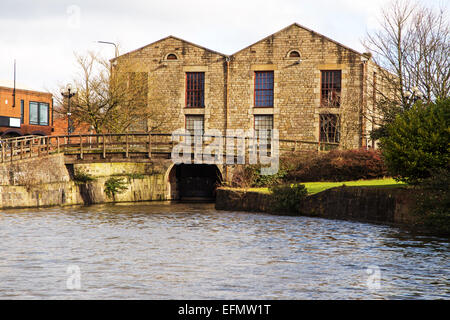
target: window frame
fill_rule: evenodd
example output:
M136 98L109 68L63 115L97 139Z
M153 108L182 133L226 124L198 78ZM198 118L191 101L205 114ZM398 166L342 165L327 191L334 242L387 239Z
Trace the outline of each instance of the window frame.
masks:
M257 121L257 117L262 117L271 118L272 127L269 129L264 129L267 130L273 131L274 127L274 118L272 114L256 114L258 115L254 115L254 128L255 132L258 132L258 130L265 130L263 129L257 129L256 124Z
M185 115L185 130L193 134L195 133L195 128L191 131L192 130L188 129L188 118L194 118L201 119L202 121L202 135L205 131L205 119L204 115Z
M333 69L335 70L321 70L320 77L320 107L339 108L340 108L342 101L341 97L342 91L342 70L338 69ZM338 102L335 105L333 101L331 104L325 101L324 96L324 90L332 91L335 90L333 80L330 85L329 83L327 88L324 88L324 74L327 73L332 73L332 80L333 78L334 80L334 75L333 73L338 73L339 75L339 91L337 97Z
M254 100L253 102L254 108L273 108L274 106L274 86L275 82L274 71L272 70L266 70L264 71L254 71L254 87L253 94ZM268 89L257 89L257 74L271 74L272 83L272 87ZM257 105L257 96L260 97L260 95L257 95L257 92L262 92L267 91L265 92L270 91L271 93L271 101L270 105ZM265 98L266 95L261 96ZM263 102L265 101L263 98Z
M205 72L186 72L185 75L185 108L205 108ZM189 83L190 79L189 76L192 75L201 75L201 88L199 89L195 89L190 88ZM200 95L199 99L200 101L200 105L188 105L191 95L195 101L195 95L192 95L199 91Z
M24 124L25 120L24 122L25 118L25 109L24 111L25 106L25 102L22 98L20 101L21 113L21 124Z
M50 103L45 102L29 101L29 123L30 125L49 126L50 124ZM31 106L32 104L36 104L37 106L37 122L32 122L31 119L31 114L32 116L31 110ZM47 121L46 123L42 123L41 118L41 105L45 105L47 108Z
M288 52L287 57L289 59L297 59L295 60L301 59L301 54L299 50L293 49ZM292 54L296 54L299 56L292 56Z
M170 53L166 56L165 60L170 61L176 61L178 60L178 56L174 53ZM173 56L175 58L170 58Z
M267 150L271 150L272 146L272 142L274 126L274 118L273 114L256 114L258 115L254 115L254 129L255 137L257 140L258 146L261 142L260 130L266 130L267 132L267 136L265 136L267 145L266 146ZM257 129L256 127L256 123L257 117L264 117L269 118L271 119L271 123L272 125L270 129L266 128Z
M341 130L340 116L339 114L329 113L323 113L319 114L319 143L335 143L339 144L341 139L341 134L340 130ZM333 141L329 141L330 133L329 131L324 132L323 129L323 123L324 117L330 117L330 116L334 118L335 121L334 128L335 131L333 135L334 137ZM325 136L326 134L326 140L323 140L322 137Z

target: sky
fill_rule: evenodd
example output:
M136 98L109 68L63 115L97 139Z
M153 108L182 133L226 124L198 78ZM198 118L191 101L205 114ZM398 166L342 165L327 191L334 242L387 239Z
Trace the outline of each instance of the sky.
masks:
M94 51L107 58L114 58L114 45L96 43L98 41L106 41L118 44L121 54L141 47L170 35L175 36L225 54L231 54L295 22L316 31L360 52L365 52L361 42L367 31L376 28L379 10L390 0L269 0L229 0L225 1L207 0L123 0L119 1L113 0L0 0L0 80L13 80L14 60L16 60L17 82L37 90L54 92L55 88L71 81L77 72L74 53L82 54L88 51Z

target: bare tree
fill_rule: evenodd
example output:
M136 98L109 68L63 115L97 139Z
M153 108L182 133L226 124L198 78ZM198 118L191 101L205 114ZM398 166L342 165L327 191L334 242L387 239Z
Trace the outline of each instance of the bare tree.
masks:
M84 55L75 55L77 64L79 68L79 74L72 80L77 89L77 95L71 99L71 109L72 117L75 122L89 124L97 133L112 132L123 132L132 130L147 131L147 121L152 115L148 109L148 77L146 72L130 72L116 67L113 72L109 61L101 58L94 52L89 52ZM54 110L64 115L68 112L67 99L63 99L60 94L55 94L57 106Z
M406 71L410 76L413 85L418 88L427 102L430 102L435 99L448 97L450 93L450 30L445 11L442 8L438 13L429 8L422 8L416 12L413 20L412 43L412 49L408 52L405 65Z
M375 77L368 77L374 92L374 112L366 118L382 129L384 124L392 120L395 115L409 108L419 98L427 102L448 97L450 92L450 62L449 58L450 50L449 36L450 32L446 8L429 8L407 0L393 0L390 5L381 10L380 29L368 33L363 43L367 50L371 53L376 66L374 70Z

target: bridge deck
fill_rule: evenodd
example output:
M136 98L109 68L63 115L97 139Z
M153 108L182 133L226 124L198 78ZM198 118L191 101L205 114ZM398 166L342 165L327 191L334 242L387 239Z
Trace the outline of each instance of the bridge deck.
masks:
M64 153L67 163L84 162L109 162L113 161L122 162L128 161L141 162L146 162L154 158L170 159L173 148L180 142L173 141L173 134L155 133L128 133L124 134L95 134L52 136L29 136L0 140L1 146L1 152L0 159L1 163L10 162L49 155L57 153ZM277 140L279 155L301 151L326 151L338 147L337 143L320 143L312 141L286 140ZM243 139L245 155L248 155L254 144L259 145L258 139L247 137L242 138L238 137L221 137L219 141L223 147L223 157L227 156L236 158L238 151L238 140ZM211 136L202 136L201 140L202 144L200 150L207 146ZM228 138L236 139L235 145L231 149L225 147ZM193 141L193 136L189 134L178 134L177 138L185 139L189 138ZM189 158L194 159L194 154Z

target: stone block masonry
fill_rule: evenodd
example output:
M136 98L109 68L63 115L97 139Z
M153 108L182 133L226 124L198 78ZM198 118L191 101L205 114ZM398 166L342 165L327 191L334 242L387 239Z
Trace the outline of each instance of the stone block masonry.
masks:
M306 197L301 203L299 212L291 213L288 215L301 216L300 215L333 219L349 220L385 224L390 224L412 226L418 221L418 217L413 213L415 204L415 200L413 194L408 190L397 188L346 187L339 187L326 190L322 192ZM277 212L273 210L273 200L270 194L255 192L247 192L236 189L221 188L217 190L216 205L216 209L223 210L231 210L257 212L265 212L273 214L287 214L289 213Z
M64 157L61 153L57 155L52 155L41 158L34 158L22 160L20 161L0 163L0 186L28 186L40 184L67 182L71 180L64 161Z
M0 165L0 209L34 207L78 205L114 202L132 202L170 199L170 185L168 181L167 171L172 162L165 161L150 163L91 163L75 164L70 170L65 166L63 153L42 158L19 161L12 163L4 163ZM105 192L105 182L112 177L123 179L126 188L124 192L116 195L113 199L108 197ZM74 171L80 171L95 179L86 183L80 183L72 179Z
M118 57L116 62L117 70L148 74L148 91L144 93L147 97L149 110L149 129L157 125L154 131L169 132L186 127L186 119L190 116L203 117L205 130L216 129L224 133L226 129L255 129L255 116L266 116L271 119L274 128L280 132L280 139L299 140L318 142L320 138L320 118L322 114L331 114L338 117L339 137L342 148L355 148L365 145L368 134L362 113L367 102L368 82L368 70L372 70L374 63L363 54L359 53L309 29L297 24L293 24L231 55L222 54L172 36L163 39ZM340 105L336 107L321 107L322 85L322 72L336 71L341 73ZM255 105L255 76L257 72L273 72L272 104L264 107ZM198 89L203 93L204 103L203 107L187 107L187 75L190 71L204 73L204 87Z

